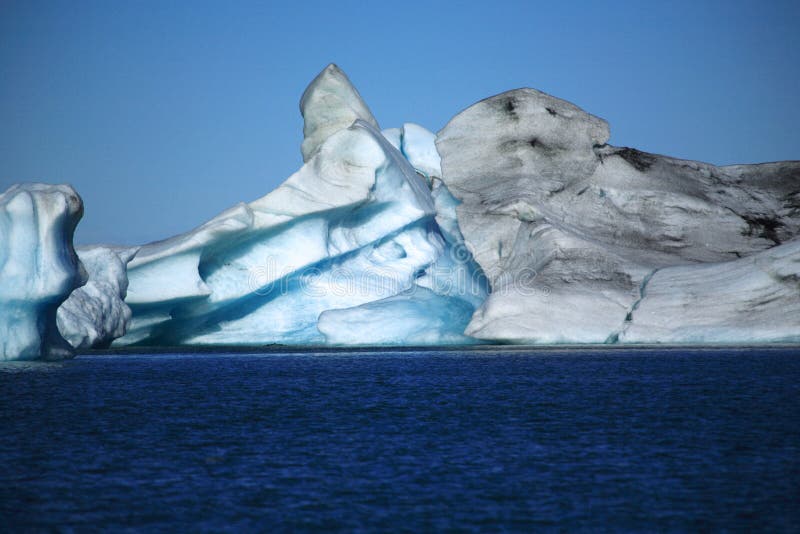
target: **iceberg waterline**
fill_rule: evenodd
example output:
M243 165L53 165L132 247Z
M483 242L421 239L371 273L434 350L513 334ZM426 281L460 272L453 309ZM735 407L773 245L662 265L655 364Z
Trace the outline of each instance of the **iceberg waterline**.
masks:
M0 333L4 358L65 357L73 348L137 345L331 344L336 345L508 343L743 342L800 341L800 295L800 251L796 237L800 223L800 162L718 168L610 146L608 123L561 99L530 89L512 91L479 102L456 116L438 135L412 123L384 131L341 69L330 64L313 80L302 96L304 166L275 190L258 200L233 207L189 233L133 249L98 246L72 251L71 233L80 216L80 198L66 186L17 186L0 197ZM40 206L37 210L19 208L19 187ZM40 281L62 272L47 292ZM60 196L78 199L60 203L37 200Z

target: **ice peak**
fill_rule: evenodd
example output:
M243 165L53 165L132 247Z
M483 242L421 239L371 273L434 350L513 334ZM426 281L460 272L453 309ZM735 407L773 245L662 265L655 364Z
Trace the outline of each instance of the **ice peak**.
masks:
M324 141L334 133L352 125L355 120L361 119L377 128L378 124L368 107L343 71L336 65L331 63L316 76L303 93L300 102L301 113L304 118L304 138L301 148L304 161L308 161L317 152Z

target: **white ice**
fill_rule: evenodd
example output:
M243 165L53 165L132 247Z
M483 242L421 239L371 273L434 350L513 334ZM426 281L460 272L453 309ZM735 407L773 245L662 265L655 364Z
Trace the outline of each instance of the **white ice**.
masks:
M82 201L76 192L68 185L19 184L13 186L0 196L0 360L41 359L59 359L73 356L72 348L59 333L56 323L57 308L75 288L81 286L86 281L86 273L73 249L72 241L75 228L83 212Z

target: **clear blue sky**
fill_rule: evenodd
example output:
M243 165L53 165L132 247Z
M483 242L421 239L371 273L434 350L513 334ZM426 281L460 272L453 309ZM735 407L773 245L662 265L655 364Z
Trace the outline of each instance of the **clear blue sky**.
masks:
M346 70L384 128L414 121L436 132L455 114L480 98L527 85L573 102L610 122L613 144L720 164L800 158L800 2L685 1L551 2L352 2L345 0L317 2L67 1L0 0L0 191L17 181L69 182L75 186L85 201L85 216L78 229L77 242L137 243L164 238L191 228L237 202L265 195L299 167L302 126L297 104L305 85L330 61Z

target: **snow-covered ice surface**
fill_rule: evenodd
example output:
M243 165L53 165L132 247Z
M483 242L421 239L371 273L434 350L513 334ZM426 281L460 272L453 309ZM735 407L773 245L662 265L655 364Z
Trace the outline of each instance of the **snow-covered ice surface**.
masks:
M564 101L532 89L520 89L485 99L455 116L437 136L444 183L458 200L457 218L467 246L490 280L492 293L471 320L466 333L481 339L517 343L696 342L798 341L800 314L791 312L800 304L800 253L795 241L800 227L800 162L724 167L676 159L608 145L608 123Z
M59 359L73 356L72 348L59 333L56 323L57 308L75 288L81 286L86 281L86 273L73 248L72 241L75 228L83 213L82 200L69 185L16 184L0 196L0 360Z
M125 334L127 325L131 318L131 310L124 301L128 287L127 272L127 264L137 252L137 248L124 248L97 245L77 248L78 257L88 273L88 280L86 284L72 292L67 300L57 310L57 325L62 336L76 349L105 348L115 339Z

